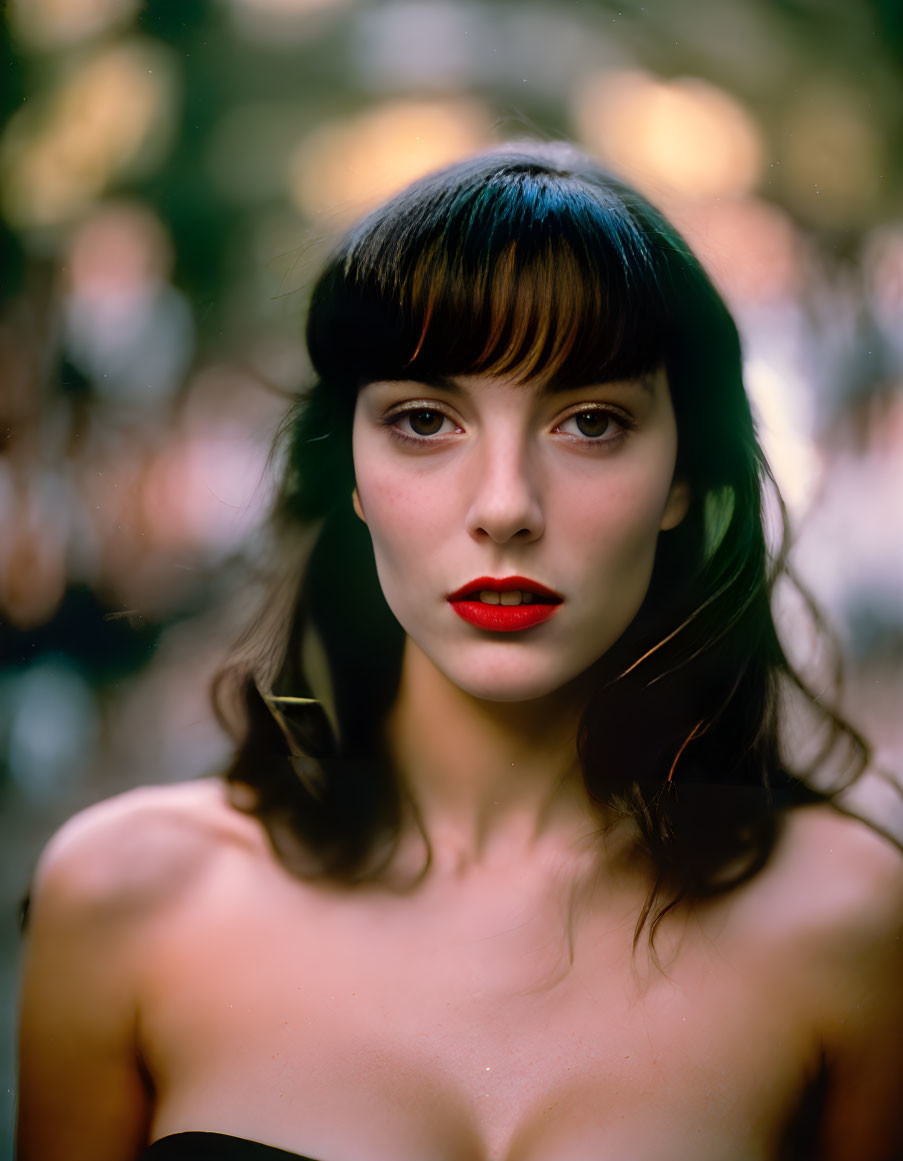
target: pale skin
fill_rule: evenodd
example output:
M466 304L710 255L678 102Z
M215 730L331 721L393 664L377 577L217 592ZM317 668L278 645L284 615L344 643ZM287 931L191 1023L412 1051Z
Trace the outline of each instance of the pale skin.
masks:
M794 813L765 871L733 894L671 915L657 939L665 974L631 951L632 930L650 878L625 829L592 812L578 776L573 736L586 667L621 634L643 599L657 541L685 515L688 493L673 473L677 437L666 382L660 374L649 381L594 386L554 397L503 381L457 379L452 390L410 383L372 384L362 391L355 418L356 511L371 529L383 591L407 634L401 684L385 730L390 752L434 848L430 872L412 892L299 882L278 864L257 821L230 808L218 780L133 791L77 815L50 843L36 876L22 1000L19 1146L21 1161L134 1161L148 1141L192 1128L233 1134L327 1161L771 1161L824 1061L817 1157L825 1161L893 1161L903 1153L903 857L863 824L821 806ZM474 576L536 578L566 598L551 621L503 641L458 619L445 596ZM422 413L399 422L430 445L404 444L383 421L402 406ZM412 824L401 836L400 864L420 855L421 834Z

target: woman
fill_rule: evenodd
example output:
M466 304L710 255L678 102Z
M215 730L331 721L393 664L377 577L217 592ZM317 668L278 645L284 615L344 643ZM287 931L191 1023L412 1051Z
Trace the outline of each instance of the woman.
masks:
M769 481L743 389L737 330L682 239L645 201L567 145L516 143L425 177L362 221L336 249L313 289L306 334L317 381L290 418L277 521L287 576L249 638L247 655L219 684L220 705L238 740L228 778L131 792L78 815L51 841L37 872L22 1004L21 1159L138 1158L232 1158L312 1157L325 1161L582 1161L586 1158L889 1161L903 1150L903 862L889 841L839 811L789 763L785 706L806 707L822 730L812 775L846 766L847 782L868 762L863 742L795 679L778 641L768 604L773 577L763 531L760 485Z

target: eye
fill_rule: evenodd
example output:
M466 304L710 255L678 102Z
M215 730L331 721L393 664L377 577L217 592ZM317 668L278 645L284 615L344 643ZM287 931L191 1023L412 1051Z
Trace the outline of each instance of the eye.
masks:
M601 443L609 443L623 436L630 425L626 416L621 416L608 409L598 408L586 408L574 413L558 425L558 429L590 441ZM567 431L567 424L575 424L576 431Z
M396 437L415 443L424 443L429 441L432 436L450 433L442 430L443 423L447 422L455 428L454 422L444 413L433 407L413 407L389 414L382 421Z
M439 433L443 422L448 418L438 411L427 409L410 410L397 418L409 422L413 433L422 437L435 435Z

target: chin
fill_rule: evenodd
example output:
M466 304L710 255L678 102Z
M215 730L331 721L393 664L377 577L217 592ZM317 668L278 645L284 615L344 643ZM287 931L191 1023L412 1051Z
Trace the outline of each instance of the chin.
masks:
M492 672L486 665L444 665L434 658L432 663L451 683L472 697L489 702L504 703L514 703L535 701L558 693L582 674L585 668L556 672L546 665L527 666L522 659L511 659L516 662L510 668L502 664L496 666Z
M470 684L455 682L463 691L478 699L489 702L513 704L537 700L557 692L560 686L547 683L520 684L516 685L502 683L492 684L483 682Z

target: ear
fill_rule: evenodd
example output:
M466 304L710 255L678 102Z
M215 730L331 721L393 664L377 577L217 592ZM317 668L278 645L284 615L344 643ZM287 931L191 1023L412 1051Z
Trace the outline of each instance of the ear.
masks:
M688 482L682 478L675 478L671 486L663 513L660 527L661 531L670 530L678 526L687 514L690 502L690 488Z
M366 518L362 507L359 498L356 485L352 493L352 501L355 512L360 519L366 524Z

